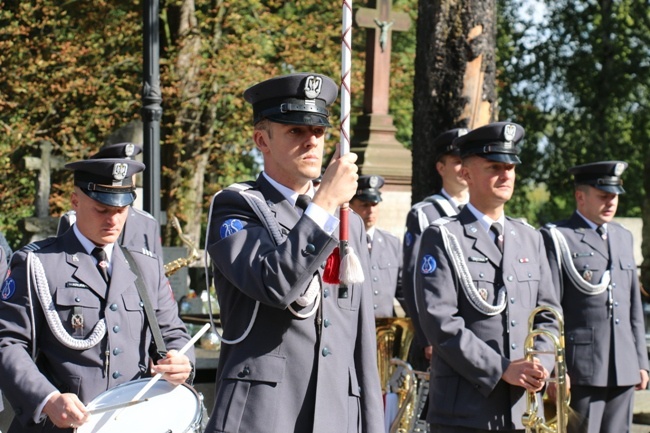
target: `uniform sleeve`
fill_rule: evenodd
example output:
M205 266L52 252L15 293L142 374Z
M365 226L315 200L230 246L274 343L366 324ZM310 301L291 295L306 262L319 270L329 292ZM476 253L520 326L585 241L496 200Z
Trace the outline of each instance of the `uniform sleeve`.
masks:
M27 266L25 253L21 251L13 255L11 266L11 273L2 286L2 298L0 302L0 388L4 390L15 390L11 392L5 392L5 396L11 404L17 417L23 425L28 425L33 422L32 418L37 407L50 393L57 391L56 387L41 373L31 358L33 330L45 326L43 314L34 292L32 292L33 312L33 323L30 313L30 298L28 291L26 274Z
M407 215L406 226L406 231L402 245L402 251L403 259L401 284L402 288L402 294L407 315L412 318L415 330L415 337L420 347L430 346L418 319L417 307L415 297L415 275L414 270L416 265L421 236L419 221L417 212L413 207Z
M632 280L630 297L631 295L631 311L630 311L632 330L634 335L638 360L640 369L649 371L648 354L646 344L646 333L641 292L638 277L635 270ZM630 249L633 249L633 237L628 231Z
M559 260L562 258L558 256L555 244L548 227L544 227L539 230L543 238L545 253L549 267L554 288L558 291L558 295L561 301L563 291L562 287L563 281L562 272Z

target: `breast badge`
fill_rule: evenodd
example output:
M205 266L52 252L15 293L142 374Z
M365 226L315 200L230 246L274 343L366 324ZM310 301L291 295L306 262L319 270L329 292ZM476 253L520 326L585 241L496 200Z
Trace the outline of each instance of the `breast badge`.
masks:
M593 273L591 270L587 269L586 271L585 269L582 275L583 279L587 282L591 282L593 277Z

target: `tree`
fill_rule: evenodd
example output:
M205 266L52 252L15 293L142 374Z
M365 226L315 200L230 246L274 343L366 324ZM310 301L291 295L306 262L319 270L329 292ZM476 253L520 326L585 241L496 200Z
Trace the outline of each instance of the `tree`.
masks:
M574 207L573 188L567 169L573 165L611 159L627 161L630 165L624 177L627 194L620 198L618 216L639 216L646 197L645 179L649 176L648 136L650 132L650 62L650 19L646 3L632 0L610 1L555 0L532 3L518 0L512 2L514 10L525 10L526 4L535 6L546 14L539 20L539 14L521 13L516 17L522 22L516 29L517 35L512 41L508 58L504 60L504 75L510 79L503 87L503 111L520 119L527 129L538 132L528 138L525 159L538 162L530 177L536 182L545 184L552 195L536 216L540 223L566 217ZM646 230L650 229L649 206L645 206L644 219Z
M417 47L416 51L413 108L413 167L412 203L418 202L438 188L434 174L435 161L431 141L439 134L454 127L477 127L495 120L497 103L495 55L496 41L496 1L469 0L460 2L445 0L419 1L417 28Z

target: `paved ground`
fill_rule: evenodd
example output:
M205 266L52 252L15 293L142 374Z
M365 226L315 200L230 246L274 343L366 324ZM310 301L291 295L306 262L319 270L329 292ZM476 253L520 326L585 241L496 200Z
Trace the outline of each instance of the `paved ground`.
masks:
M643 391L637 391L635 394L634 423L632 433L650 433L650 390L645 390Z

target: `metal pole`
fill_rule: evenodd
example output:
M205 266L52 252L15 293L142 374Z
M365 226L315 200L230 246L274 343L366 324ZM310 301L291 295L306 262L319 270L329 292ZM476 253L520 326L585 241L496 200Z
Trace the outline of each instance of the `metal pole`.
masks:
M144 190L143 204L144 210L150 213L157 221L161 223L160 187L161 170L160 145L160 123L162 114L159 67L159 0L144 0L143 5L143 77L142 100L143 136L143 157L146 168L144 172L143 184Z

